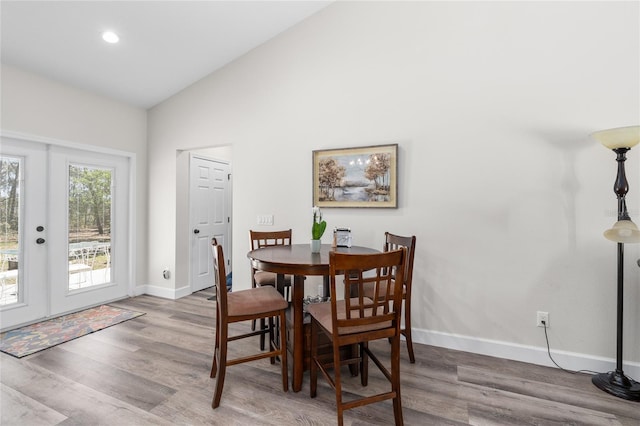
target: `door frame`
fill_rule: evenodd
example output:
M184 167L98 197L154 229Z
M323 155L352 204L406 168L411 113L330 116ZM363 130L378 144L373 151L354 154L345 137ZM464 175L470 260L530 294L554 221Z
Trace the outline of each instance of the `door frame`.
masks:
M33 142L48 145L84 151L124 157L128 158L129 162L129 171L128 182L129 188L128 201L129 207L128 211L129 231L126 243L128 249L129 261L127 276L128 283L127 288L128 297L135 296L135 281L137 265L137 219L137 207L136 203L137 193L137 157L136 153L88 144L73 142L19 132L4 130L0 129L0 137L27 142ZM7 328L14 328L41 321L43 318L38 319L18 324ZM51 317L49 304L46 310L45 318Z
M169 270L169 275L164 280L174 280L175 286L172 292L163 297L177 299L192 294L190 275L191 264L190 255L190 249L192 230L190 226L189 197L189 170L190 158L192 154L228 164L233 175L232 145L213 145L196 148L182 149L176 150L176 162L175 177L176 181L175 210L175 224L176 234L175 238L174 271ZM229 229L229 246L232 247L233 235L233 179L231 179L229 189L229 212L230 216ZM165 265L165 269L169 269L169 265Z

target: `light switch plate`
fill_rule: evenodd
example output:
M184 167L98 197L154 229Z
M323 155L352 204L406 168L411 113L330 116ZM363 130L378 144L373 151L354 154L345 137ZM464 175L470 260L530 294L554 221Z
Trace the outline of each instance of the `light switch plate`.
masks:
M267 225L272 226L274 223L274 216L272 215L258 215L257 218L257 224L260 225Z

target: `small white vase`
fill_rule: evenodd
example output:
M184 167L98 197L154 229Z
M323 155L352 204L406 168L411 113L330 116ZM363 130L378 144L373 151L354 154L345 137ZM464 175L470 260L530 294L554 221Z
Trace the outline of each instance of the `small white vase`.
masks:
M321 245L321 240L317 240L313 239L310 242L311 252L314 253L320 253Z

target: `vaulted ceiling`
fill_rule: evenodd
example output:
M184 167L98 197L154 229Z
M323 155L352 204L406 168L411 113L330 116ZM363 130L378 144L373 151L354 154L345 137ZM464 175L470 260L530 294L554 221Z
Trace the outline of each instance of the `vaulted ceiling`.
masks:
M2 63L33 72L64 83L143 108L150 108L305 19L330 4L331 0L315 1L54 1L11 1L1 0L0 5L0 58ZM102 33L107 30L115 31L121 40L115 44L103 42Z

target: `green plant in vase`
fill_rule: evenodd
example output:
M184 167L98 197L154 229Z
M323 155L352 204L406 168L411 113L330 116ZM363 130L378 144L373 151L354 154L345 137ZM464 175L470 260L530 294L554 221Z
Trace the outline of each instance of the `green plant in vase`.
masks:
M322 213L319 207L314 206L312 211L313 213L312 236L311 245L311 251L314 253L319 253L321 244L320 245L320 240L324 233L326 229L327 223L322 218Z

